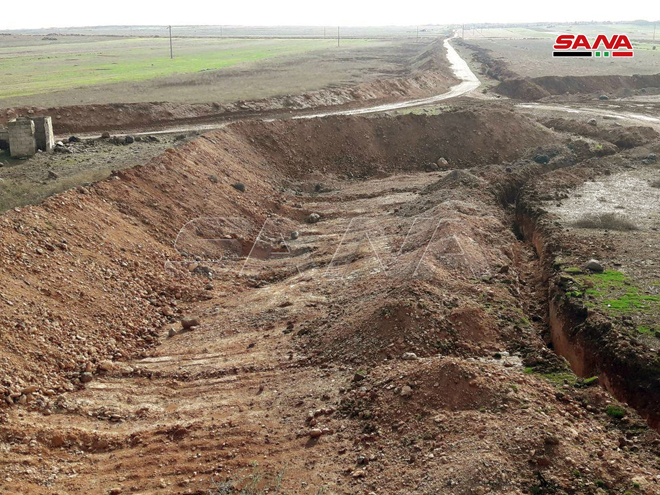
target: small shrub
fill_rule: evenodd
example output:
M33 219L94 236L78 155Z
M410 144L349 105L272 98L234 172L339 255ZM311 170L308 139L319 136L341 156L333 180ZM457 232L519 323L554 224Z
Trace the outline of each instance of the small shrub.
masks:
M613 418L619 419L623 418L626 414L626 411L622 408L617 406L611 405L609 405L606 409L606 411L605 411L607 415Z
M574 222L574 226L579 228L594 229L604 229L620 231L627 231L638 230L638 227L625 216L615 213L586 213L581 218Z

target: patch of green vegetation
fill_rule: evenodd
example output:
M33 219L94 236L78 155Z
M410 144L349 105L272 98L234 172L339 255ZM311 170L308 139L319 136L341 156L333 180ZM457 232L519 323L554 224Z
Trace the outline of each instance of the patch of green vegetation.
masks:
M599 378L598 376L594 376L594 377L584 379L584 381L583 381L586 386L589 386L594 384L598 382Z
M596 307L615 314L623 314L638 311L648 311L654 309L660 309L660 296L645 294L626 277L624 273L613 270L606 270L605 272L581 276L580 280L583 285L592 287L583 291L594 298L594 302L587 302L588 306Z
M619 419L623 418L626 414L626 410L618 406L610 405L606 407L606 411L605 411L607 415L613 418Z
M564 270L564 271L570 274L578 274L582 273L582 270L580 268L574 267L569 267Z
M578 381L578 377L573 373L568 371L564 372L546 373L536 373L533 368L527 367L522 371L526 374L535 374L540 377L543 378L557 386L563 386L564 384L568 384L572 386L576 385Z

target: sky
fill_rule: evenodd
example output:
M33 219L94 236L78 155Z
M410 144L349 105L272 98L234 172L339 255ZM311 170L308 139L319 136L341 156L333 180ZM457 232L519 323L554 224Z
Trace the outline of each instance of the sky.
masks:
M557 0L545 2L537 0L469 0L405 0L396 2L387 0L334 0L321 2L317 0L245 0L241 1L217 0L113 0L107 3L84 0L69 0L63 3L41 0L17 1L4 0L5 5L0 10L0 30L17 29L114 25L239 25L258 26L287 25L366 26L476 23L593 21L660 20L660 0L637 0L633 2Z

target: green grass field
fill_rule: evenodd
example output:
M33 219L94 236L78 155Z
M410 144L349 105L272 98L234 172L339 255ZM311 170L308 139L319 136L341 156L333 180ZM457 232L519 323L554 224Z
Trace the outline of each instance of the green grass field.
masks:
M165 38L88 38L83 42L78 38L61 38L56 41L43 40L39 37L0 37L0 99L38 94L81 87L120 82L137 82L171 75L215 70L280 57L327 49L336 46L336 40L310 39L196 39L186 38L174 39L174 60L170 59L169 40ZM376 42L358 39L342 41L342 46L361 46Z

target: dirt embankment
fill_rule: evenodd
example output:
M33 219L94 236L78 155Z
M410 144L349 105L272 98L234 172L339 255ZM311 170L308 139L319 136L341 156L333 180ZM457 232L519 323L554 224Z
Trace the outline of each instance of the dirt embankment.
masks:
M537 146L552 140L550 133L527 118L507 113L510 125L502 126L502 114L460 112L434 117L405 116L398 118L332 118L312 121L246 122L202 137L176 150L172 149L143 166L116 173L111 178L87 188L79 188L48 199L44 204L8 212L0 218L1 302L5 307L0 318L1 327L12 330L0 333L0 366L4 380L0 393L8 402L20 401L26 388L33 387L48 394L73 388L87 371L94 371L101 360L134 357L154 345L162 326L182 316L176 302L205 300L204 284L186 279L180 282L164 276L163 265L179 256L172 246L179 230L187 221L204 216L239 216L260 224L269 212L302 220L308 212L292 207L278 191L285 178L294 179L308 175L368 177L381 172L420 170L444 155L452 166L510 159L523 151L524 146ZM251 193L245 195L231 185L242 182ZM499 151L487 152L495 145Z
M109 131L125 131L164 126L215 122L250 117L261 117L340 107L353 108L368 104L394 102L412 98L426 97L442 93L458 82L451 74L441 40L416 58L409 70L400 77L368 82L348 87L323 89L299 95L293 94L259 100L239 101L230 104L210 103L189 104L164 102L88 105L44 108L36 107L9 108L0 115L0 124L20 115L52 115L54 131L57 135L77 133Z
M397 117L395 126L389 117L360 118L334 117L321 120L296 120L285 126L278 122L260 124L240 123L232 127L250 137L256 147L274 158L290 172L300 174L313 172L350 173L355 177L372 175L379 172L389 172L416 169L420 170L444 157L452 168L458 168L514 160L526 149L552 140L548 131L530 119L506 110L453 110L434 118L410 114Z
M597 124L595 120L591 123L569 119L553 118L540 120L545 126L556 131L575 134L593 139L606 141L613 144L622 149L627 149L645 145L660 139L660 134L651 127L638 126L632 127L624 127L618 124L605 125Z
M517 78L518 74L508 68L506 61L496 58L492 56L492 51L487 49L470 43L463 40L458 41L458 43L472 51L472 58L474 62L480 64L481 70L480 72L485 76L496 80L501 81Z
M521 79L517 78L503 80L495 89L497 93L507 97L529 101L538 100L553 95L578 94L590 94L623 95L627 92L638 91L657 91L660 86L660 74L655 75L611 76L568 76L564 77L548 76Z

